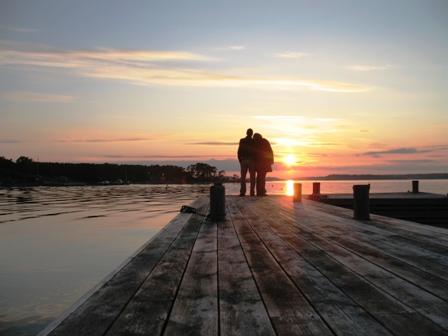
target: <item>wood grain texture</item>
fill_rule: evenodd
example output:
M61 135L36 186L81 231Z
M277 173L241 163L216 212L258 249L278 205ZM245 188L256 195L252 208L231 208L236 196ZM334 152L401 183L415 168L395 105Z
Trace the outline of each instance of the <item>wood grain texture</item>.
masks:
M371 221L356 221L351 218L351 211L307 200L294 205L288 197L243 197L227 196L227 218L222 221L213 221L197 215L181 214L172 221L150 242L143 247L129 262L54 329L49 335L99 335L103 336L134 335L267 335L358 335L362 336L387 335L448 335L448 230L373 215ZM203 198L192 204L204 214L209 200Z
M217 227L216 223L206 220L203 224L196 241L184 276L164 333L164 335L218 335L219 329L217 274Z
M240 243L230 219L218 223L218 257L220 326L221 336L258 335L267 336L276 334L272 326L257 288L253 277L246 260Z
M179 214L156 236L147 244L120 270L108 281L96 291L82 304L52 330L48 333L53 336L87 335L97 336L104 335L105 333L119 316L126 305L132 298L157 264L168 250L192 216L191 214ZM192 206L198 207L203 209L208 202L204 197L194 202Z

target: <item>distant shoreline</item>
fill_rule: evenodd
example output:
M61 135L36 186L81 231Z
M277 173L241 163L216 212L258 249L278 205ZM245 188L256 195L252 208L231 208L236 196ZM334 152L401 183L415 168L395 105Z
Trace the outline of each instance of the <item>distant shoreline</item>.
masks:
M266 179L270 182L284 182L289 180L300 181L306 181L310 182L315 181L380 181L407 180L448 180L448 174L441 174L437 176L431 176L434 174L421 174L417 175L399 175L395 176L371 175L368 176L364 175L347 175L347 177L342 177L345 175L337 176L311 177L284 179L273 177ZM87 183L79 182L49 183L20 183L4 184L0 183L0 188L16 188L39 187L71 187L90 186L88 187L96 186L100 187L111 186L138 185L158 185L162 186L169 185L209 185L213 183L213 181L194 182L185 183L181 182L168 181L164 182L143 182L121 183ZM223 183L240 183L239 180L228 180L224 179Z

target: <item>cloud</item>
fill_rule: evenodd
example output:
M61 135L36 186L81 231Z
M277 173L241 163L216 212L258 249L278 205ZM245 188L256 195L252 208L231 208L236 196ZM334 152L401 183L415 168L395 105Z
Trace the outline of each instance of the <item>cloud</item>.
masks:
M351 65L346 67L349 69L355 71L367 72L372 71L378 71L390 69L393 66L389 65Z
M371 151L365 152L359 155L367 156L378 157L386 155L401 154L411 154L426 153L444 150L448 150L448 145L436 145L432 146L428 146L419 148L409 147L394 148L386 150L376 151Z
M362 155L369 156L379 156L391 154L411 154L420 153L420 151L415 148L396 148L387 150L379 151L371 151L363 153L362 154Z
M16 139L0 139L0 144L12 144L21 143L21 141Z
M176 61L210 61L211 58L198 54L184 51L159 51L137 50L95 49L97 50L49 51L42 51L6 49L0 51L0 64L7 65L24 65L48 67L63 68L87 68L101 65L106 66L116 64L132 66L137 67L142 66L149 62Z
M214 49L217 50L226 50L239 51L247 49L247 47L243 45L231 45L229 46L221 47Z
M120 142L134 142L147 141L151 141L154 139L152 138L138 137L135 137L131 138L97 138L77 139L68 139L58 140L58 142L77 143L83 143L81 142L90 143L99 143Z
M213 141L209 141L207 142L197 142L187 143L187 145L197 145L214 146L232 146L240 144L237 142L229 142Z
M23 33L31 33L39 31L37 29L21 27L4 26L0 26L0 29L3 29L9 31Z
M302 52L286 51L284 52L282 52L274 54L274 57L278 58L289 59L297 59L309 56L309 53Z
M340 81L307 79L292 77L288 78L272 76L252 76L242 75L240 70L224 69L211 71L205 68L193 68L179 65L177 61L190 62L207 62L215 60L206 56L194 53L182 51L119 50L115 49L80 50L68 51L48 51L22 50L16 46L16 48L0 50L0 65L15 66L28 66L71 70L77 75L85 77L121 81L137 85L143 85L205 87L244 88L274 90L303 90L342 93L357 93L369 91L373 88L362 84Z
M12 92L8 92L0 93L0 98L10 101L19 102L28 102L49 103L67 103L72 102L75 98L72 96L68 95L52 94L35 92L21 91L16 91Z

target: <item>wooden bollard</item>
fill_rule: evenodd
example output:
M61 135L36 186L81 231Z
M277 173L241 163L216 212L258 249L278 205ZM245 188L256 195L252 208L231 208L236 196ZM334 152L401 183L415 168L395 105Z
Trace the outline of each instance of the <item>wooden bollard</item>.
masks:
M313 189L312 196L319 196L320 194L320 182L313 182Z
M412 193L419 193L419 181L417 180L413 180L412 183Z
M223 220L225 217L225 187L220 183L215 183L210 189L210 212L208 217L213 220Z
M302 198L302 184L300 183L294 183L294 187L293 202L301 202Z
M354 211L354 218L360 220L370 220L370 205L369 196L370 184L368 185L353 185Z

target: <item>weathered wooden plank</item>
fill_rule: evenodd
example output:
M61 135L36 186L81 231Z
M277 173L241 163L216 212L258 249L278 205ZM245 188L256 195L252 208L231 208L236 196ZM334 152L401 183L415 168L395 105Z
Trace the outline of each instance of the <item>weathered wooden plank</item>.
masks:
M413 239L417 238L432 243L440 243L444 246L448 241L448 234L447 229L426 225L423 225L418 223L372 214L371 217L375 224L370 224L373 222L365 222L366 225L373 225L378 228L382 228L409 238ZM307 203L312 203L313 207L327 213L339 216L340 218L353 219L353 210L335 206L332 206L324 203L309 201L304 201Z
M378 229L374 227L374 221L369 221L370 225L366 226L364 222L362 223L352 219L342 219L335 215L325 213L315 210L313 204L307 203L307 214L315 213L313 221L316 222L316 226L322 227L325 226L327 230L332 230L337 235L355 238L361 243L381 248L384 253L401 260L436 276L448 280L448 247L444 247L440 245L438 247L427 244L422 248L420 242L408 240L402 241L398 235L383 229ZM285 208L279 212L287 215L291 221L302 215L298 212L299 207L293 208Z
M445 300L448 300L448 281L437 275L429 273L424 270L391 255L387 253L386 249L378 247L374 240L370 239L371 235L359 231L348 223L347 220L330 218L330 220L313 209L315 202L310 204L306 204L307 214L314 213L312 221L307 221L308 216L304 214L300 214L300 208L296 209L296 215L301 218L302 230L307 230L360 256L406 280ZM381 241L388 238L382 237ZM287 218L293 220L291 216Z
M326 252L314 245L310 239L304 239L295 231L291 229L293 225L291 221L282 220L281 215L275 211L277 209L270 206L269 211L270 216L266 216L266 212L256 214L265 219L277 234L293 248L307 261L313 265L332 282L385 326L395 334L402 335L443 335L447 333L439 326L410 307L406 306L396 299L373 285L364 278L358 275L339 262L328 256ZM254 207L255 213L259 208Z
M316 229L317 233L312 233L310 228L313 227L312 223L320 213L316 213L309 210L307 206L301 206L295 208L297 215L302 219L293 221L290 217L285 217L294 224L294 233L299 235L311 242L331 256L349 268L354 272L388 293L403 303L413 308L442 327L448 330L448 303L436 296L416 286L411 282L399 277L394 274L343 248L329 241L322 238L324 229Z
M138 290L155 266L163 256L180 233L192 216L191 214L179 214L149 242L125 265L110 279L99 288L84 302L67 316L62 316L60 323L58 320L55 327L51 326L44 331L44 334L67 336L89 335L90 336L103 335L113 323L129 301ZM196 207L203 208L207 201L204 197L191 204Z
M224 336L255 335L275 335L275 333L251 273L232 223L228 219L218 223L218 267L219 289L220 325L220 335Z
M326 231L323 227L320 231L322 237L360 256L398 276L435 295L447 301L448 301L448 281L440 277L434 275L414 266L386 253L383 249L378 248L373 244L367 244L348 235L341 235L330 230ZM307 226L307 228L311 228L311 226ZM312 229L311 231L315 233Z
M216 223L206 220L202 226L199 235L197 239L178 293L165 330L164 335L218 335L219 329L218 299L217 278L217 227Z
M254 276L269 315L278 335L334 335L325 323L305 298L295 286L259 239L254 233L241 214L231 205L229 206L231 219L234 225L250 267Z
M382 289L403 303L413 308L442 327L448 330L448 306L447 302L416 286L412 283L400 278L389 272L342 248L336 245L332 244L313 235L306 234L305 231L299 230L297 232L303 237L323 250L331 257L345 265L357 274L361 276L374 285Z
M376 320L365 310L346 295L337 287L332 283L313 266L306 261L282 239L271 230L269 225L265 222L263 217L254 215L252 209L244 208L244 217L252 227L254 231L260 238L295 284L308 299L312 305L337 335L370 335L374 336L379 335L392 335L389 331Z
M204 220L203 217L196 216L189 220L184 229L151 273L140 289L131 300L107 333L108 336L129 335L161 335L177 292L194 244L201 226Z

